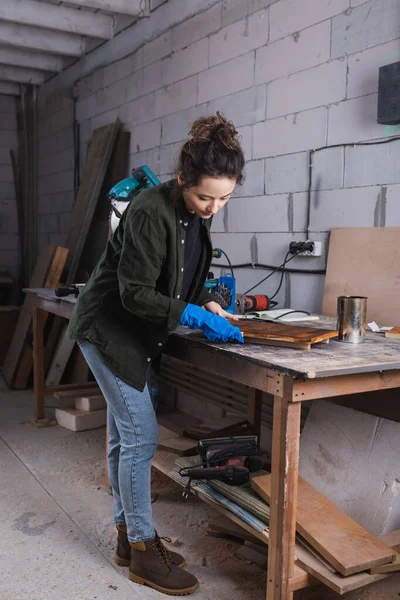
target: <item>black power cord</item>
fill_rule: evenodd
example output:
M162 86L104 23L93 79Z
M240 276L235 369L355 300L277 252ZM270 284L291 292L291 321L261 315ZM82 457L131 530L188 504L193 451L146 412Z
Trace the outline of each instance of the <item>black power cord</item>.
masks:
M220 248L219 247L219 251L224 255L227 260L232 277L234 277L234 272L233 267L229 258L225 251Z
M290 258L287 257L292 252L288 251L285 257L284 261L280 266L275 268L271 273L257 283L245 292L244 293L245 296L247 294L270 278L274 273L278 271L282 271L280 283L278 289L275 293L270 299L272 300L277 294L282 286L283 278L285 271L286 264L292 260L303 250L301 246L298 251Z
M278 266L269 265L262 263L241 263L232 265L233 269L246 269L250 268L254 269L267 270L281 271L283 270L288 273L303 274L307 274L324 275L327 271L324 269L304 269L288 268L286 267L283 269L282 265L277 267ZM212 263L212 266L221 268L222 269L230 268L229 264Z

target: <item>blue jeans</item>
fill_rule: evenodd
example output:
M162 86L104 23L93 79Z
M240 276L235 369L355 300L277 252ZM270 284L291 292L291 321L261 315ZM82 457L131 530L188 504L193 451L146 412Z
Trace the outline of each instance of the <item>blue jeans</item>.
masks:
M147 385L142 393L114 375L104 362L101 355L95 346L89 342L85 341L78 344L106 400L108 407L108 455L109 477L113 492L114 506L114 520L116 524L126 524L129 542L147 541L154 538L155 530L152 514L151 499L151 463L157 447L158 429L155 412Z

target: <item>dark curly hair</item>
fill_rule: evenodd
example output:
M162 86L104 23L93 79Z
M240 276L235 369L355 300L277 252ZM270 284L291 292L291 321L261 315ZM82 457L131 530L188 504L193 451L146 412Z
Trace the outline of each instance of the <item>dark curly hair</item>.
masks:
M218 112L214 115L201 117L193 123L189 132L190 138L181 149L178 161L177 170L183 181L183 188L187 189L198 184L203 175L220 178L224 177L235 180L238 185L243 181L243 171L245 163L244 155L240 141L240 137L233 123L227 120L222 113Z

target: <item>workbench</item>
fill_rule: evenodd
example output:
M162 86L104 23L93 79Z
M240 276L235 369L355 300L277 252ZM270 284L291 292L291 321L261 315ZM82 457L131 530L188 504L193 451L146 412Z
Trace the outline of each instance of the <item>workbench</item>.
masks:
M292 600L294 590L307 586L314 582L312 577L295 566L296 517L301 405L306 402L318 399L346 396L363 392L377 392L400 387L400 341L386 339L378 334L368 334L364 343L355 345L332 341L328 344L317 344L308 352L287 348L281 348L249 344L220 344L210 343L200 335L185 328L179 328L169 339L164 351L168 355L214 374L249 386L248 407L248 421L259 429L263 391L272 395L274 400L272 446L272 482L270 514L267 589L267 600ZM56 300L53 290L36 291L36 301L34 311L34 371L35 415L40 418L44 416L44 395L52 392L44 387L43 360L43 316L46 311L67 318L72 314L74 302L66 299ZM333 325L332 319L321 319L317 327ZM155 458L154 465L168 474L168 470Z

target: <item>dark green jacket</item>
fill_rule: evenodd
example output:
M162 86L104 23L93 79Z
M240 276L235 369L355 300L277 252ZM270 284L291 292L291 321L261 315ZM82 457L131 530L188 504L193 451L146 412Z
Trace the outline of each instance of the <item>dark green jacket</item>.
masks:
M184 266L184 251L187 225L190 219L181 194L175 196L170 182L142 192L130 203L105 251L80 295L67 332L69 338L79 340L88 340L99 349L106 363L114 374L137 389L143 390L146 382L146 372L150 362L159 355L169 335L178 325L187 303L181 297ZM211 264L212 250L209 230L211 224L210 220L203 220L201 228L203 247L199 265L187 301L194 304L203 305L212 299L204 285Z

